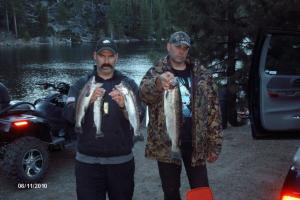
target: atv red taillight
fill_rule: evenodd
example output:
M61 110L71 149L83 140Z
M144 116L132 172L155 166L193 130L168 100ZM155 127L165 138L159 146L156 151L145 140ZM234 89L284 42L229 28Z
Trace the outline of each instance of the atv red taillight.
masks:
M284 194L281 198L280 200L300 200L300 193L299 195L289 194Z
M17 121L13 122L13 126L17 128L26 127L28 126L29 122L26 120L19 120L21 121Z

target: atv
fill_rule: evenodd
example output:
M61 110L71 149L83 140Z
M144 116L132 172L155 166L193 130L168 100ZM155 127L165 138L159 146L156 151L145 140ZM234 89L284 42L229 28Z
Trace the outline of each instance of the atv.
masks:
M34 103L15 101L11 101L9 106L0 111L0 167L9 178L13 178L18 183L38 183L43 179L47 171L49 160L49 150L60 148L58 149L64 148L65 144L72 141L69 136L72 129L66 122L63 117L63 110L66 100L68 91L70 87L68 84L62 82L57 84L47 83L39 83L38 85L43 87L44 89L53 88L53 90L50 94L43 98L37 99Z

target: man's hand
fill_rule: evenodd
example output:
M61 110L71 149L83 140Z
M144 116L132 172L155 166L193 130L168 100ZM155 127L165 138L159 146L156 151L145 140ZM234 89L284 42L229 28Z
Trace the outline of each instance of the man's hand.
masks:
M218 156L214 153L210 153L207 159L207 162L211 163L215 162L218 158Z
M90 100L90 104L94 103L98 97L102 97L105 93L105 89L101 88L102 87L97 87L94 91L92 95Z
M160 89L167 90L173 87L174 86L173 83L175 80L174 74L171 74L173 73L166 71L168 72L165 72L158 77L157 82L157 87Z
M115 89L112 89L114 90L109 93L109 94L112 98L119 106L119 107L124 108L125 104L123 95L122 94L119 90Z

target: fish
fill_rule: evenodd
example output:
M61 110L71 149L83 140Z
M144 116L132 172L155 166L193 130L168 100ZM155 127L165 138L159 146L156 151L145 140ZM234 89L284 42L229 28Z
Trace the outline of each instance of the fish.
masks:
M128 117L130 124L134 130L134 136L133 141L140 140L144 141L143 137L140 132L140 112L136 97L135 95L128 84L126 82L122 81L120 81L122 82L114 87L121 92L124 98L125 108L128 114Z
M76 104L75 124L75 132L82 133L82 123L87 109L89 105L90 100L93 93L97 86L95 82L95 76L92 76L84 86L82 90L80 91Z
M148 127L149 121L149 110L148 106L146 106L145 117L145 127Z
M181 159L181 155L180 150L178 145L179 141L180 128L181 116L181 100L179 88L178 83L174 88L170 89L164 91L163 97L164 109L165 120L167 133L168 136L171 141L171 158L174 159Z
M93 107L93 111L94 125L96 128L96 138L103 137L104 137L104 135L101 129L102 119L102 114L101 110L103 101L103 97L101 96L102 97L98 97L94 103ZM96 83L96 88L100 87L104 84L100 83Z

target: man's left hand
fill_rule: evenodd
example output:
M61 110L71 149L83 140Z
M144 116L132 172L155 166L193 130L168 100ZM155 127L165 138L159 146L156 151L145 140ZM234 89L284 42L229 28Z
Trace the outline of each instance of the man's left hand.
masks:
M214 153L210 153L207 159L207 162L211 163L215 162L218 158L218 156Z
M122 94L119 90L115 89L112 89L114 90L109 93L109 94L112 98L119 106L119 107L124 108L125 104L123 95Z

